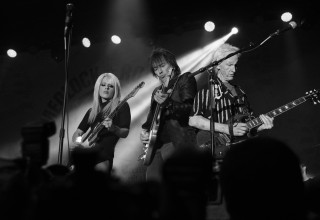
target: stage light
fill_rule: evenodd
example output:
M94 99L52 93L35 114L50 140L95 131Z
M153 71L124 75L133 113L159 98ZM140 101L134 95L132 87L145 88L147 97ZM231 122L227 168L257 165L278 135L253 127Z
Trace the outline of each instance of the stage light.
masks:
M82 39L82 42L83 46L87 48L91 46L91 43L89 39L85 37Z
M114 34L111 38L111 40L114 44L118 44L121 43L121 38L119 36L115 35Z
M238 32L238 28L234 27L233 27L231 31L232 34L237 34Z
M285 22L287 22L291 21L292 17L293 17L291 13L290 12L286 12L281 15L281 20Z
M7 51L7 55L12 58L15 58L17 56L17 52L16 51L12 49L8 49Z
M215 28L215 24L211 21L209 21L205 23L204 27L207 32L212 32Z

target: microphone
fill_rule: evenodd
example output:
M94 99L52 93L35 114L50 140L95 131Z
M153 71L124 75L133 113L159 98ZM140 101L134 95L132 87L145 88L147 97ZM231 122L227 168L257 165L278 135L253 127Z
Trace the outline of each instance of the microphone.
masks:
M74 6L72 3L68 3L66 6L66 13L65 26L64 35L67 35L69 32L69 30L72 25L72 13Z
M290 21L288 26L280 30L279 29L275 32L272 34L271 35L271 36L278 35L281 33L285 32L289 30L295 29L297 27L297 23L294 21Z

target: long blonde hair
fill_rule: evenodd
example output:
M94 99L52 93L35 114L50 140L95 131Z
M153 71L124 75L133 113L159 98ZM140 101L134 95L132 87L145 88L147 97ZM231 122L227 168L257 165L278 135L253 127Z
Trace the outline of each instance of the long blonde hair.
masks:
M110 73L102 73L97 79L94 87L93 100L92 109L90 113L88 121L90 124L94 122L96 118L99 113L102 113L103 117L107 116L116 108L120 101L121 95L121 88L119 80L114 74ZM100 86L102 81L104 77L110 78L112 83L114 83L115 89L114 95L110 102L102 109L101 103L101 99L99 93Z

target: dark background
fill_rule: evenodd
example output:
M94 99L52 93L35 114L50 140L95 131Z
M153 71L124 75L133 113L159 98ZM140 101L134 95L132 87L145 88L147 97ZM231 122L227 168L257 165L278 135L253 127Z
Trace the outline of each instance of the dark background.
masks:
M215 1L203 0L193 1L171 0L135 0L89 1L80 0L68 1L10 0L1 6L0 70L1 124L5 126L1 127L2 138L0 150L2 155L17 156L19 146L15 145L15 150L7 143L20 137L20 128L25 123L41 113L55 92L60 90L64 80L63 69L63 37L67 3L74 3L73 20L72 45L77 52L71 56L71 64L77 73L92 67L98 54L92 55L87 64L74 61L86 53L75 49L80 45L80 39L84 36L88 36L94 44L103 42L109 34L114 33L142 39L148 44L148 50L155 46L163 46L180 56L201 45L197 38L203 27L204 22L210 19L216 23L216 30L212 33L214 40L224 35L234 26L239 27L240 33L227 41L241 48L248 46L250 42L259 43L276 30L289 26L280 20L281 13L288 11L292 12L298 27L273 38L254 51L243 54L239 63L239 69L235 80L246 92L257 116L279 107L304 95L307 90L319 89L320 80L318 51L320 51L319 39L320 29L319 9L314 1L264 1L260 0L240 1ZM319 104L314 106L308 102L276 118L274 129L263 133L286 141L303 161L311 163L318 160L320 140L320 127ZM5 56L6 50L11 47L25 54L23 65L19 66ZM139 51L122 49L115 54L106 66L113 66L112 62L119 60L118 63L130 61L121 58L127 55L136 58ZM141 14L135 7L118 8L116 12L113 6L119 3L126 4L130 2L142 5ZM59 64L44 58L45 63L37 63L43 55L42 51L49 51ZM36 105L26 102L36 96L31 94L42 94ZM146 57L136 67L146 70ZM130 25L130 35L120 24ZM57 85L52 85L47 79L56 79ZM43 84L41 90L37 91L37 87L31 85ZM199 84L207 83L203 76ZM47 65L51 76L45 75L49 73L44 69ZM81 120L79 116L74 124ZM51 88L45 92L43 88ZM18 57L18 63L23 59ZM317 163L312 164L319 168Z
M317 1L304 1L300 0L288 1L264 0L228 1L202 0L193 1L173 0L144 0L134 1L130 2L139 2L143 8L144 20L130 19L131 26L132 24L136 36L157 39L159 35L202 28L204 21L208 20L212 20L221 26L229 26L242 23L253 23L260 24L262 30L265 22L279 20L280 14L286 11L292 12L297 23L304 23L303 28L309 29L319 25L319 19L317 14L320 10L315 5ZM32 0L28 1L18 0L5 1L7 2L1 8L1 43L0 47L5 49L9 46L14 46L21 51L42 49L47 48L53 48L60 44L63 37L64 23L67 3L71 3L74 5L73 14L73 22L75 27L73 31L73 39L81 38L85 34L100 41L106 33L106 27L120 19L108 12L118 0L96 0L92 1L84 0L56 1L52 0L48 1ZM120 10L119 12L130 18L131 10ZM122 0L117 2L126 2Z

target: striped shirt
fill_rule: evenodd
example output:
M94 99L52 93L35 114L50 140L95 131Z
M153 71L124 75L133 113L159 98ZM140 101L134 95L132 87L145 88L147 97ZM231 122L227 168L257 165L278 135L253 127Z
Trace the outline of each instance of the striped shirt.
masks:
M225 123L236 114L243 114L249 117L254 115L250 107L247 97L245 93L239 86L235 86L230 84L234 89L228 89L226 85L224 85L219 79L219 85L220 89L215 100L215 106L214 117L215 117L214 121L220 123ZM212 118L211 117L210 99L209 88L205 88L198 91L195 97L192 111L190 116L200 115L208 119Z

